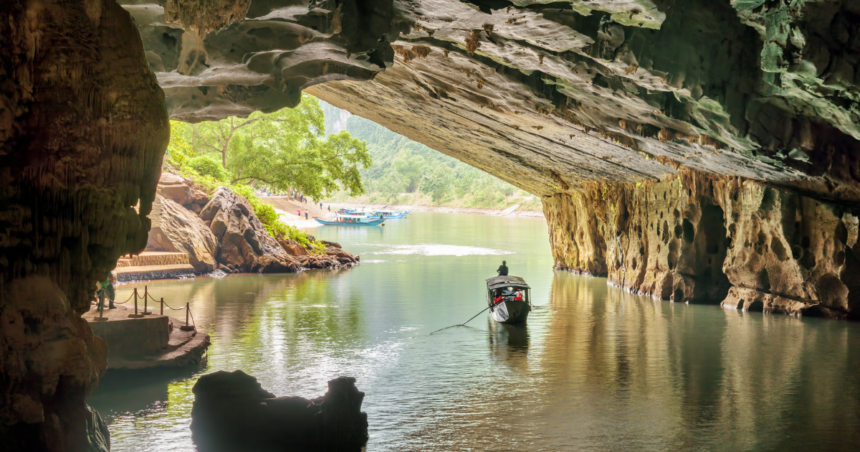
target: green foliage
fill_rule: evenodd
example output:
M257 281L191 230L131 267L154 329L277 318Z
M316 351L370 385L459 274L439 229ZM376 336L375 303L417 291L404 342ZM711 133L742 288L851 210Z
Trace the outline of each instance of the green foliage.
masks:
M411 193L415 192L418 188L427 165L425 159L419 155L408 154L397 158L393 161L393 166L405 184L405 188L406 192Z
M171 120L171 137L165 162L169 169L192 181L195 187L211 195L220 187L225 186L248 200L254 211L271 236L295 241L316 254L324 253L325 245L319 242L312 242L304 232L280 221L279 215L272 206L259 199L256 195L254 187L244 184L230 184L230 174L211 153L198 155L189 142L189 138L193 132L188 124ZM356 145L351 140L357 141L345 133L325 142L336 152L342 152L345 147ZM339 171L355 171L355 175L342 175L337 177L350 177L359 178L358 169L343 168L343 164ZM366 163L370 164L369 158Z
M202 123L196 126L194 132L197 153L207 152L218 157L229 172L231 183L238 184L264 185L275 191L286 192L291 188L301 190L304 195L314 199L320 199L335 191L342 189L353 195L365 193L360 171L369 168L372 162L365 143L352 137L347 131L326 136L323 111L318 100L310 95L303 95L301 103L293 109L286 108L269 114L257 112L244 119L231 117L217 122Z
M220 162L210 155L200 155L187 160L187 166L195 171L202 176L211 176L214 180L228 182L229 180L229 174L226 169L222 167Z
M421 185L422 192L430 194L434 203L438 204L452 189L453 182L452 177L452 171L448 168L436 167L429 173L423 176L423 181Z
M171 133L170 140L167 149L167 154L164 161L170 166L178 168L184 165L188 159L194 157L194 151L187 139L190 133L190 128L188 124L182 122L170 120Z
M357 116L351 116L347 121L346 130L358 139L365 140L374 165L360 173L369 193L379 194L379 202L395 203L402 193L420 192L429 195L435 204L456 200L462 206L480 208L498 208L506 206L508 196L525 193L515 187L484 172L390 131L379 125Z
M294 227L286 224L280 221L279 215L272 205L264 202L258 198L253 187L239 184L228 187L233 191L248 200L252 207L255 214L262 223L271 236L277 238L279 237L295 241L307 248L313 253L321 255L324 251L325 245L320 242L311 242L305 233Z

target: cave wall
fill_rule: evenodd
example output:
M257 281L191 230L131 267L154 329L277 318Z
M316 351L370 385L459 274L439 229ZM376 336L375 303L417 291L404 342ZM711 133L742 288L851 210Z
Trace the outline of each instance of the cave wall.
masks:
M0 3L0 233L0 435L3 451L103 451L109 448L108 428L84 401L106 368L107 349L103 341L95 336L81 314L89 310L97 282L105 279L121 254L141 251L146 244L149 213L170 131L163 93L145 60L142 43L130 15L113 1L83 0L26 0Z
M860 316L860 271L857 206L838 204L809 197L798 192L736 177L716 176L690 170L680 170L678 176L658 182L631 184L591 183L582 193L559 194L544 198L544 206L556 268L608 278L609 282L637 293L675 302L718 303L730 308L843 318Z

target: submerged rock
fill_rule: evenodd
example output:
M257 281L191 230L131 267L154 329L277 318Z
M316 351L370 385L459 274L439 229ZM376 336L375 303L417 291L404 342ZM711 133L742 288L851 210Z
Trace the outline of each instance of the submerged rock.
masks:
M355 378L339 377L328 382L328 390L324 396L310 400L300 397L277 397L262 388L255 378L239 370L232 372L221 371L202 376L193 387L194 399L191 428L196 445L201 452L211 451L262 450L295 451L318 450L359 451L368 439L367 415L361 411L364 394L355 387Z
M188 255L190 263L198 273L207 273L213 271L216 266L215 256L218 252L218 243L215 237L206 225L197 215L181 206L175 202L157 195L149 217L152 223L147 244L147 250L158 251L182 252Z
M216 259L221 269L232 272L257 273L298 272L302 266L280 246L277 240L270 235L262 223L255 215L249 202L226 187L220 187L200 213L200 217L209 227L220 246Z

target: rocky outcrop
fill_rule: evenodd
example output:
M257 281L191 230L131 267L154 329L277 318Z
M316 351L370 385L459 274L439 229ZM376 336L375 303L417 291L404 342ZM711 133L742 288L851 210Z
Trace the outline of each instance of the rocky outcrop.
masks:
M308 269L334 269L354 266L360 262L360 258L349 253L343 250L340 245L334 242L321 241L325 246L323 254L313 254L306 248L300 244L292 240L278 239L279 243L287 253L296 258L303 268ZM313 241L313 237L308 237Z
M257 217L248 201L224 186L217 190L200 214L201 218L210 229L220 245L216 258L219 267L229 272L258 273L294 272L300 271L301 265L281 247L277 240L270 235Z
M216 265L215 257L218 252L218 243L209 228L197 215L174 202L157 195L151 213L149 217L152 223L147 244L147 250L156 251L182 252L188 255L190 263L198 273L208 273L214 270Z
M262 388L255 378L238 370L233 372L220 371L200 377L193 389L195 399L193 407L191 430L199 451L260 450L309 450L319 450L360 451L368 439L367 415L360 410L365 395L356 388L354 378L341 377L328 382L328 390L324 396L310 400L299 397L276 397Z
M642 191L691 174L709 174L716 181L733 181L737 197L756 185L764 193L779 193L811 219L810 202L840 218L860 203L860 75L860 6L849 0L795 2L706 0L675 1L465 2L446 0L361 1L360 14L343 14L359 3L308 3L309 9L292 8L278 1L250 5L243 22L204 37L182 31L156 7L130 6L146 43L150 63L166 91L172 117L192 121L293 104L298 86L328 102L491 173L542 198L553 219L554 254L570 260L562 264L588 273L609 275L613 282L642 291L687 300L724 299L798 312L820 305L836 316L852 311L839 281L851 292L850 266L822 267L830 252L840 255L836 245L811 250L817 264L793 267L782 252L763 258L759 237L749 236L728 246L713 238L762 229L769 250L788 244L791 219L774 212L767 221L752 214L751 208L708 196L701 202L678 197L647 201ZM620 244L624 233L604 219L587 217L586 212L629 212L657 208L657 200L679 216L646 223L659 236ZM647 266L635 251L657 245L662 235L660 267ZM364 54L344 43L367 30L382 38L375 47L371 39L362 40ZM338 37L333 45L321 46L320 33ZM324 54L331 62L320 77L318 63ZM603 199L603 191L619 193L612 204ZM224 49L239 45L243 51L229 57ZM632 252L621 258L623 248L635 242ZM689 243L682 238L690 229L696 233ZM835 222L822 227L836 235ZM303 41L277 38L303 35ZM582 238L570 236L574 224Z
M723 307L773 312L834 317L860 317L860 246L858 242L858 209L819 200L791 191L732 177L714 176L683 169L678 177L661 182L635 185L592 184L581 194L552 196L544 202L554 257L559 268L608 277L612 283L655 298L680 302L722 303Z
M286 252L292 256L304 256L310 254L308 250L303 246L296 241L280 238L276 240Z
M194 188L191 182L178 175L167 172L163 172L160 177L156 192L163 197L183 206L183 207L198 214L208 202L210 198L203 191Z
M104 345L94 338L79 314L88 311L97 281L104 280L122 254L142 251L146 242L150 209L169 133L164 94L147 65L140 37L129 14L112 1L25 0L0 3L0 128L0 290L3 294L0 354L0 448L9 451L104 451L109 445L107 428L85 402L104 368Z
M337 106L492 173L537 195L551 195L588 181L626 182L657 181L680 165L701 171L782 184L836 199L860 201L860 160L857 156L860 121L856 91L860 45L860 9L853 0L802 3L690 0L681 5L665 0L621 2L464 2L449 0L374 0L361 2L309 3L307 8L292 8L293 3L271 2L252 4L243 21L202 37L170 24L172 15L153 5L129 5L144 38L150 63L166 90L172 117L192 121L294 104L299 86Z
M94 389L106 369L108 349L105 341L93 335L89 325L72 307L64 292L47 277L34 276L11 281L0 292L0 361L4 378L4 403L0 404L0 435L3 439L3 451L58 450L101 451L110 449L109 433L99 414L86 406L83 398Z

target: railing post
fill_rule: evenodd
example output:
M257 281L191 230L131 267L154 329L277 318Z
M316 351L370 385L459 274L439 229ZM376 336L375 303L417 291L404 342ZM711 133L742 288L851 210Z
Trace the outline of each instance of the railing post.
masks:
M164 303L163 296L160 301L161 305L160 310L160 315L165 315L163 314L164 310Z
M187 327L189 324L189 304L187 301L186 306L186 319L185 321Z
M137 301L138 295L137 288L134 288L134 294L135 306L135 310L134 315L138 315L138 305Z
M144 307L143 314L146 315L148 314L147 310L148 306L148 288L149 287L145 286L144 299Z

